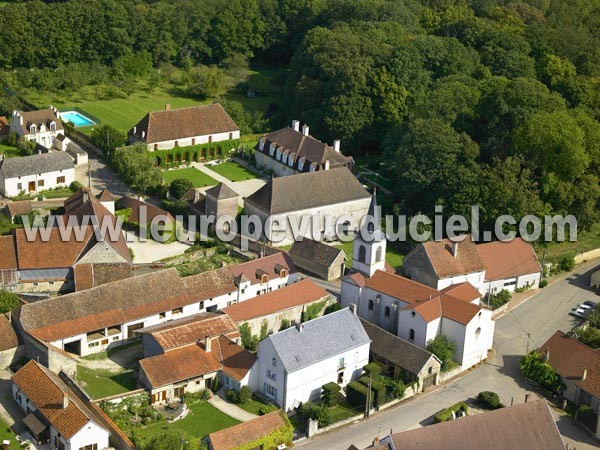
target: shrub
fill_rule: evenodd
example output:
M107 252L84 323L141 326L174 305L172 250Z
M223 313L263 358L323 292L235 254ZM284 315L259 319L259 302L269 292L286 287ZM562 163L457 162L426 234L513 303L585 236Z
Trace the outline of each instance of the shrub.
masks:
M282 331L291 327L291 321L288 319L282 319L280 329L280 331Z
M558 264L558 270L568 272L573 270L575 266L574 256L563 256L560 260Z
M369 376L362 376L359 381L368 389L369 382L373 393L373 397L372 401L375 405L380 406L386 403L387 397L387 388L380 379L380 377L372 377L369 380Z
M233 403L239 403L239 393L237 390L233 389L230 389L226 391L226 396L227 400Z
M331 382L322 386L323 393L322 394L322 399L323 403L329 406L333 406L339 404L341 397L340 390L341 392L341 388L337 383Z
M259 406L258 413L260 415L265 415L280 408L273 404L268 404L260 407Z
M242 386L239 392L239 403L246 403L252 399L252 393L253 395L252 389L248 386Z
M368 374L370 374L375 377L381 375L382 371L382 367L378 364L374 362L364 365L363 370Z
M302 405L301 409L301 413L304 417L312 419L318 422L319 427L325 427L331 423L331 419L327 405L317 405L311 402L307 402Z
M6 313L18 307L21 303L19 297L15 294L5 290L0 290L0 314Z
M456 414L462 411L466 414L468 414L468 405L464 402L460 402L444 410L443 410L434 416L434 423L438 423L447 421L452 419L452 411Z
M545 279L544 279L540 281L539 286L541 288L543 288L547 286L548 285L548 281Z
M492 410L501 408L504 406L500 401L500 399L497 393L489 391L483 391L478 394L477 400L480 405L488 409Z
M564 386L558 373L534 350L522 358L520 364L521 371L526 378L535 382L544 388L552 392L559 392Z
M347 401L353 406L358 407L362 407L366 406L368 389L369 388L357 381L351 381L346 388L346 395ZM372 407L373 401L373 395L370 402Z
M187 192L193 187L192 182L188 179L183 178L179 178L172 181L169 187L169 192L174 198L179 199Z
M432 353L438 357L442 363L442 371L447 371L451 369L455 365L454 360L455 348L456 346L454 342L449 340L443 335L438 335L432 340L427 343L426 350Z
M69 189L73 192L75 192L84 187L80 182L75 180L69 185Z
M490 295L489 303L491 308L495 310L500 307L509 302L511 298L511 293L507 290L504 289L498 293Z
M380 381L386 386L387 390L387 397L390 399L399 399L403 398L405 393L406 387L402 379L395 380L391 378L383 376Z

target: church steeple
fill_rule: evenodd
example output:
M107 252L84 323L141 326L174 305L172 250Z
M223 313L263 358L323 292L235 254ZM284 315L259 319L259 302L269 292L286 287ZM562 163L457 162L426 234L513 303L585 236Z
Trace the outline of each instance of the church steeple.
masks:
M353 268L367 276L371 276L378 270L385 270L386 235L381 228L381 208L377 205L376 192L374 192L371 201L367 214L363 220L363 223L354 241L352 262Z

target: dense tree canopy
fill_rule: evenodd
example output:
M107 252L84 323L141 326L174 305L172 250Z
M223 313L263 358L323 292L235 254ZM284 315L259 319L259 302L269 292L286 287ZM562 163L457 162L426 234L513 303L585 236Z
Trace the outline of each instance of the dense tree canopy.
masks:
M261 117L251 116L236 100L226 104L245 131L259 132L288 123L293 118L309 123L312 134L323 140L342 139L344 151L357 156L382 153L386 160L381 175L390 177L397 206L403 213L430 212L435 204L443 204L446 214L465 211L472 204L481 204L484 223L499 213L574 213L585 228L599 219L600 135L600 0L521 0L234 0L226 2L215 0L104 0L48 2L32 1L9 3L0 9L0 74L10 89L23 92L31 88L57 90L94 86L99 99L131 94L131 77L145 77L149 91L167 79L187 93L202 98L216 98L239 79L249 64L285 67L281 100ZM6 95L7 89L0 91L0 113L19 106L19 96Z

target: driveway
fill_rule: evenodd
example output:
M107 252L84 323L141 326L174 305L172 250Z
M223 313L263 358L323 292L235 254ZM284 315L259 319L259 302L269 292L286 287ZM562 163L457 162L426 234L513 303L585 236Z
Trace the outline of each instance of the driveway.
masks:
M127 245L134 253L133 264L145 264L155 262L167 258L184 254L185 251L191 247L191 243L175 241L168 244L163 244L150 239L143 241L132 232L126 232Z
M256 178L242 181L234 182L231 181L225 177L217 173L204 164L196 163L192 163L192 166L216 180L223 183L240 195L238 203L239 207L244 207L243 198L250 196L266 184L266 180L261 178ZM198 189L203 193L213 186L208 186Z
M351 426L338 429L299 444L305 449L347 449L352 443L361 449L370 444L375 436L384 436L391 430L398 432L431 424L433 415L443 408L462 400L475 398L480 391L489 390L497 392L505 405L523 403L527 393L534 396L527 388L520 373L519 361L526 351L540 346L557 330L569 331L576 321L567 314L571 308L583 300L597 298L596 294L588 287L590 274L599 261L593 261L578 267L575 272L560 279L496 321L495 342L495 355L480 367L467 373L453 382L413 398L397 406ZM579 450L598 448L598 442L571 422L570 418L561 416L557 424L566 443Z
M113 194L120 196L135 196L135 193L124 183L116 175L95 153L91 152L87 155L90 163L76 167L75 172L75 179L88 188L91 174L91 185L92 193L96 194L107 187Z

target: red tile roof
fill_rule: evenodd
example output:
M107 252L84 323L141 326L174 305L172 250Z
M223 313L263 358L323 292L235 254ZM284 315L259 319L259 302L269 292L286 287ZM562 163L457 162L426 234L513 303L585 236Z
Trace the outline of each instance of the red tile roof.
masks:
M256 259L248 262L235 265L229 267L235 277L244 276L249 280L251 284L255 284L260 283L260 273L266 273L270 279L279 278L281 269L284 268L287 270L288 274L295 273L296 269L290 256L286 253L282 252Z
M458 251L456 258L452 252L454 243L448 239L444 239L440 241L430 241L422 244L438 277L443 278L459 275L478 272L485 270L485 265L477 249L476 245L472 240L471 236L467 236L463 241L456 243Z
M234 282L234 277L229 267L226 267L204 272L194 275L182 278L182 280L191 298L206 299L215 297L236 291L237 289Z
M17 261L15 245L15 238L11 235L6 236L0 236L0 270L18 269Z
M517 238L511 241L498 241L480 244L477 248L486 267L486 280L498 280L536 273L540 273L542 269L532 245L521 238Z
M129 135L135 136L138 140L148 143L154 143L213 134L238 131L239 128L219 103L197 106L170 110L157 111L149 113L129 131Z
M577 386L600 399L600 354L589 347L561 331L557 331L550 339L539 348L539 354L545 357L547 350L549 353L549 364L560 374L562 378L573 381ZM584 381L583 379L584 370L588 370Z
M233 450L268 435L274 431L284 427L289 426L289 422L285 419L282 411L278 410L251 420L217 432L211 433L208 437L212 446L213 450Z
M19 387L36 407L65 438L70 439L86 425L90 420L66 386L53 374L47 369L33 361L29 361L12 377L12 381ZM66 393L69 399L67 408L63 408L63 400Z
M247 351L230 339L224 336L219 336L219 338L214 340L212 344L213 355L220 355L220 359L222 364L222 371L229 376L239 382L246 376L255 363L257 359L256 355Z
M168 212L152 204L129 197L123 197L117 201L117 205L121 208L127 208L131 209L131 213L129 221L141 225L145 226L150 223L154 219L158 217L165 219L167 223L173 223L175 220L173 216ZM145 208L145 223L141 223L142 217L142 212Z
M452 296L453 297L463 301L472 302L482 297L482 294L472 285L468 282L463 282L465 283L461 283L449 286L442 290L442 292Z
M236 304L225 308L222 310L226 313L237 323L260 317L266 316L295 307L315 302L323 299L329 297L329 293L309 279L303 280L276 290Z
M193 379L203 375L214 373L221 369L221 365L215 357L214 352L208 353L195 343L168 351L163 354L140 360L140 366L146 375L153 389L168 385L176 382Z
M15 330L13 326L12 320L9 320L7 315L3 314L0 317L0 351L3 351L17 347L19 343L17 335Z

